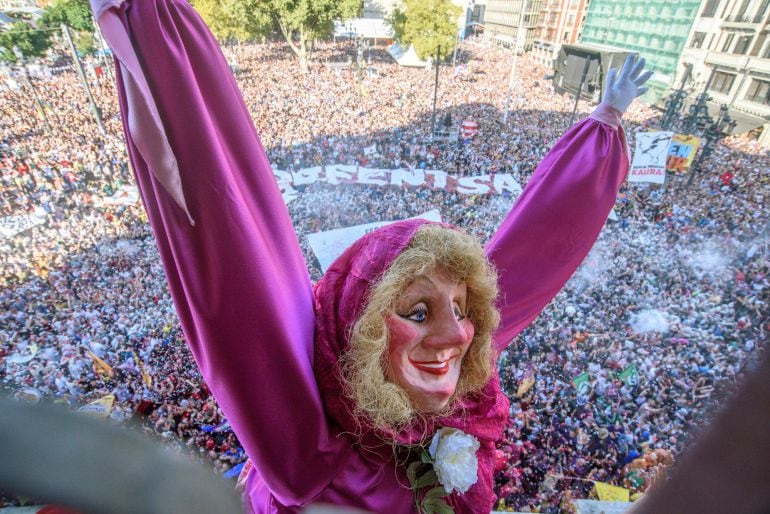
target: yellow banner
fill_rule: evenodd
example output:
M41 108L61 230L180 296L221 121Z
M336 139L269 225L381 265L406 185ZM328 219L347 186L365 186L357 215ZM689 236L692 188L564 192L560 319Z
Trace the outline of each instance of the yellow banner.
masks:
M630 491L624 488L600 482L594 482L594 484L599 500L603 501L630 502Z
M112 394L105 396L82 407L78 410L92 416L104 419L108 417L112 410L115 398L116 397Z
M136 363L142 375L143 381L148 388L152 388L152 379L145 370L142 362L137 355L136 352L132 352Z
M666 166L668 171L676 173L682 173L691 166L700 143L700 139L695 136L683 134L675 134L672 138L668 151L667 162Z
M112 367L103 360L88 350L87 355L93 360L95 369L98 373L112 377L113 375L113 371Z
M535 379L533 375L523 377L519 385L516 395L518 398L522 398L531 388L535 383Z

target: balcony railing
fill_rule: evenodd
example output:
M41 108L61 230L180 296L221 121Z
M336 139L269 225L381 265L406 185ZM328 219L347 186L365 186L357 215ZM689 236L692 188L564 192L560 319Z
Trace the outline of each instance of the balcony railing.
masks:
M749 15L730 15L725 18L725 22L748 23L757 24L763 21L764 16L760 15L753 16Z

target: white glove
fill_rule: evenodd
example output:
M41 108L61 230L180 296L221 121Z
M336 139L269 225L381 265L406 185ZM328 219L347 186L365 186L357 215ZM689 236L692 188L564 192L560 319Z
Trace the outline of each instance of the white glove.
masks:
M606 85L602 102L623 113L627 110L630 105L635 98L645 93L648 89L644 85L654 72L648 71L642 73L646 62L644 58L637 59L639 54L630 54L626 59L622 68L618 76L616 68L611 68L607 74Z

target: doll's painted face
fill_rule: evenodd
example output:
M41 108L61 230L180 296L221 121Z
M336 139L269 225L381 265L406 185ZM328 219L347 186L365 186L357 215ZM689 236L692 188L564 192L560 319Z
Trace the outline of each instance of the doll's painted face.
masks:
M471 344L474 334L474 326L466 316L467 288L466 283L459 283L440 270L436 270L416 278L405 290L397 302L395 312L386 319L389 332L388 351L390 367L388 379L405 390L418 410L426 413L439 411L445 407L454 393L459 379L462 362Z

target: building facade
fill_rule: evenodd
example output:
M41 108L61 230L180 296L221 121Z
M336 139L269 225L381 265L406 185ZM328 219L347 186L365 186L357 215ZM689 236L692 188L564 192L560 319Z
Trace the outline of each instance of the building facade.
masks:
M762 137L766 146L770 145L770 57L770 0L706 0L698 14L679 64L676 87L678 88L688 66L692 71L685 87L692 97L707 87L714 105L723 104L729 107L731 116L738 122L737 133L764 127Z
M532 49L535 56L545 64L551 64L558 54L562 44L573 44L577 43L584 23L589 2L588 0L544 0L541 4L539 23Z
M0 0L0 11L11 11L19 9L31 8L35 8L39 7L39 2L36 0Z
M515 47L520 51L527 51L532 49L538 32L540 14L542 2L549 0L487 0L484 16L484 33L485 37L501 45L509 47Z
M390 16L397 5L397 0L364 0L362 17L366 19L383 19Z
M465 28L465 36L475 35L483 32L485 20L485 15L487 0L470 0L466 5Z
M650 100L656 100L662 96L672 84L682 52L685 47L694 22L701 9L702 0L681 0L674 2L666 0L592 0L588 8L580 42L592 44L606 45L637 52L647 59L649 69L656 73L650 81Z
M461 8L461 12L457 19L458 31L466 31L469 25L483 24L483 17L486 0L452 0L452 3ZM385 19L391 16L397 7L404 8L400 0L364 0L362 17L365 19Z

